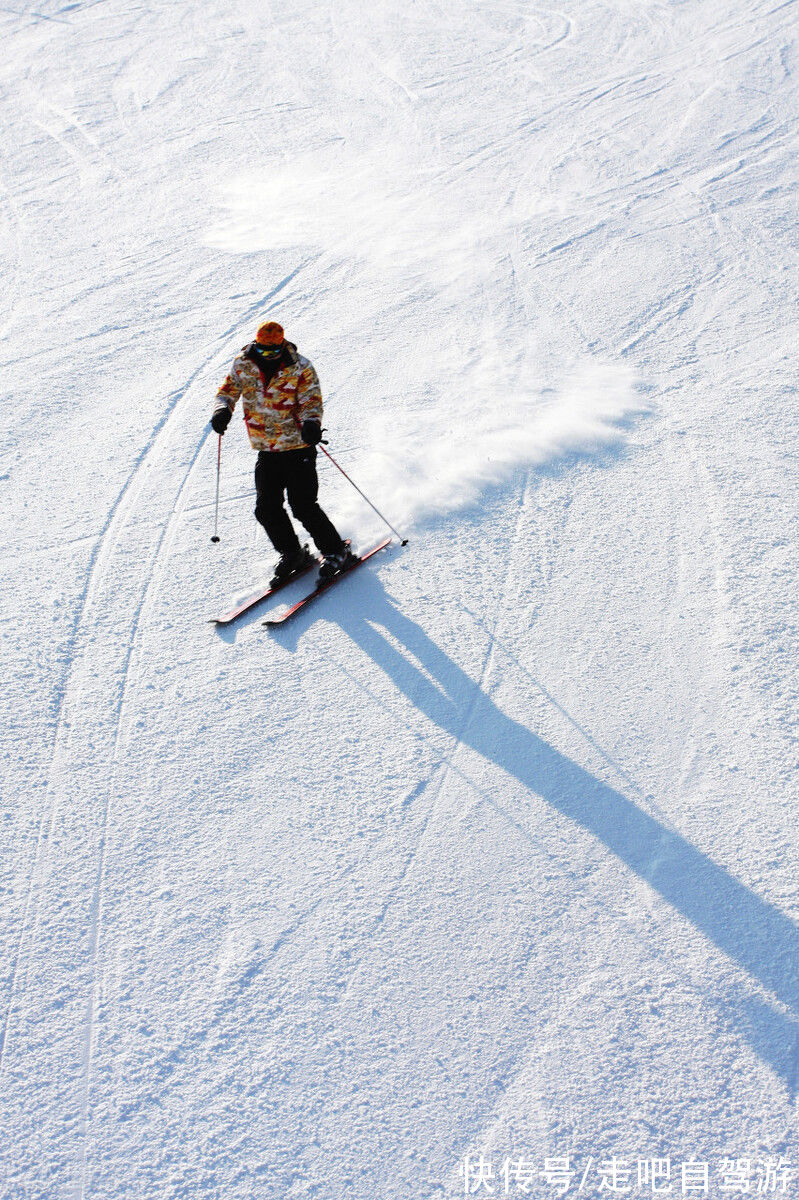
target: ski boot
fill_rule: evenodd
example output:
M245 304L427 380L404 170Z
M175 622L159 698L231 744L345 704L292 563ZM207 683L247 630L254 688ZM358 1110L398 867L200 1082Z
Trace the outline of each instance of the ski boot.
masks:
M352 553L349 543L345 543L341 550L333 554L325 556L319 570L318 581L320 585L330 580L336 575L345 571L358 560L358 556Z
M317 561L309 550L308 546L304 545L297 550L282 554L275 567L273 576L270 582L270 586L274 587L287 581L294 575L302 572Z

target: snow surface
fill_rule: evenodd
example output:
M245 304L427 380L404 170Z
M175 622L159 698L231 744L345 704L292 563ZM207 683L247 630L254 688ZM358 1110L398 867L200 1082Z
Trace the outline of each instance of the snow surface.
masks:
M797 15L796 0L565 0L556 10L518 0L131 3L15 0L0 9L2 344L3 799L0 934L0 1197L6 1198L224 1198L402 1200L525 1192L500 1174L506 1159L534 1164L531 1196L559 1194L541 1172L548 1157L570 1157L572 1195L610 1196L608 1159L627 1158L632 1196L653 1193L636 1161L669 1157L674 1194L724 1193L723 1159L751 1158L750 1192L767 1183L766 1160L794 1165L786 1193L798 1194L799 1019L795 713L796 677ZM412 541L379 557L283 631L263 630L264 608L219 633L205 620L268 573L272 555L252 516L252 457L238 416L224 440L220 546L211 546L216 446L206 420L229 361L264 318L279 318L322 377L332 451ZM319 467L326 508L365 547L382 528L329 463ZM494 1181L461 1173L482 1154Z

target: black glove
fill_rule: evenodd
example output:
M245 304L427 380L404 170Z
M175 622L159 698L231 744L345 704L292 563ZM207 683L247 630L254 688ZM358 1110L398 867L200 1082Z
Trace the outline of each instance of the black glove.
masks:
M224 433L231 419L232 414L229 407L223 406L214 411L210 421L213 430L220 435Z
M321 442L322 438L322 431L320 421L314 418L308 418L303 421L301 428L301 436L304 442L309 445L314 446Z

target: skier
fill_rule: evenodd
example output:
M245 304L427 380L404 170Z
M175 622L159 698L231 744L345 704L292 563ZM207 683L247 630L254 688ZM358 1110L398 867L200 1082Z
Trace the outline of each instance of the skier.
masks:
M297 352L297 346L285 339L283 327L272 320L258 327L255 341L242 348L218 393L210 424L216 433L224 435L239 396L243 396L243 414L252 447L258 452L255 470L256 503L255 514L280 557L274 572L272 585L283 582L315 561L306 544L302 547L284 506L284 493L295 518L307 529L323 558L319 573L320 583L331 578L356 560L317 501L316 447L321 440L323 407L319 380L311 362Z

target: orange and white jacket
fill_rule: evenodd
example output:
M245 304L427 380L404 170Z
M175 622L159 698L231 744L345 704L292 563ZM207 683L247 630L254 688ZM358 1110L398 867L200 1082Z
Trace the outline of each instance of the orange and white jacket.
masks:
M302 422L310 417L322 421L323 405L319 381L315 369L308 359L297 353L296 346L287 342L291 360L289 364L281 367L266 386L258 365L244 356L248 346L237 356L227 377L217 393L215 411L224 406L234 410L238 399L242 398L244 419L252 448L258 451L287 451L305 447L300 432Z

